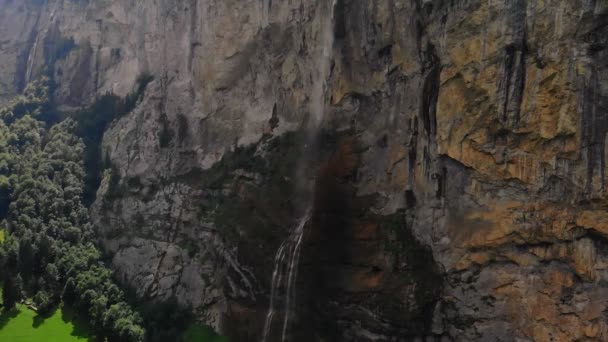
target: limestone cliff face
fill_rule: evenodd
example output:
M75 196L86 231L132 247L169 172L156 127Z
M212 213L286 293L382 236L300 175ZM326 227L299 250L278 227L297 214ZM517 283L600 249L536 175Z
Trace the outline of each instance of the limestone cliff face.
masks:
M99 94L128 95L140 74L154 75L140 103L106 131L102 147L108 168L91 211L106 250L112 255L118 277L144 298L159 300L175 297L208 323L237 340L252 341L260 338L268 303L275 251L293 226L298 208L300 178L314 180L315 212L305 241L298 283L298 318L290 337L294 340L398 341L429 337L457 341L561 341L608 340L608 198L606 187L606 135L608 131L608 2L600 0L385 0L371 1L339 0L335 2L333 57L325 95L327 107L317 160L303 167L299 161L323 42L322 24L330 13L330 1L193 0L183 1L0 0L0 102L20 91L27 82L48 71L56 81L55 99L61 110L72 111L92 103Z

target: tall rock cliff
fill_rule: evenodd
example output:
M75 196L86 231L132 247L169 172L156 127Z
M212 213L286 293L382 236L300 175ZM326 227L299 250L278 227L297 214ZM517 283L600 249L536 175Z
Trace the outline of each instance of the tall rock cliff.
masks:
M444 341L565 341L608 340L608 198L606 186L606 136L608 129L608 2L601 0L346 0L331 1L213 0L0 0L0 103L21 91L26 83L46 73L53 77L55 103L65 113L82 110L106 92L127 97L142 74L154 76L134 109L107 128L101 148L107 170L91 209L101 241L111 258L118 278L145 300L175 299L237 342L260 339L269 302L275 254L296 223L303 191L313 194L314 212L303 241L295 319L289 334L290 340L402 341L427 338ZM318 136L319 154L309 163L300 163L323 56L327 56L324 24L333 12L330 69L321 89L326 111Z

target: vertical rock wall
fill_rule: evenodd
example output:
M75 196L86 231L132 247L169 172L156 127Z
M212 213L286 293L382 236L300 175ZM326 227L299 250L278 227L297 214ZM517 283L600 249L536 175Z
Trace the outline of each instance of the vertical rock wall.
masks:
M607 213L605 187L608 78L607 50L608 4L600 0L392 0L370 1L338 0L335 11L334 47L320 156L304 175L317 180L315 216L306 240L299 283L302 307L293 335L294 340L406 340L425 337L461 341L562 341L607 339L606 304ZM323 1L190 0L186 1L0 0L0 102L19 92L28 81L48 72L56 80L55 99L61 110L71 112L94 102L96 97L109 91L125 97L143 73L155 76L135 109L108 128L102 146L108 169L92 210L104 246L112 256L118 277L145 299L161 300L174 297L208 323L239 340L257 340L268 303L273 254L292 226L298 201L295 178L304 134L321 40L320 24L330 12Z

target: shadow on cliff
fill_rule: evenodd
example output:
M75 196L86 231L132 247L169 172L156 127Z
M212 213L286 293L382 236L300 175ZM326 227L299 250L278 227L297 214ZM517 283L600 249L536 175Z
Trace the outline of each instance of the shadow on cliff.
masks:
M330 154L318 169L315 190L314 215L308 230L301 263L301 271L298 277L298 310L290 341L333 340L355 340L360 332L352 331L355 326L386 336L423 336L429 333L434 308L439 296L442 280L429 249L424 246L414 237L406 223L406 213L402 212L389 216L379 216L371 212L374 196L359 197L356 192L357 172L360 161L360 152L355 138L349 135L339 137Z
M321 153L302 174L307 178L315 174L313 217L307 226L297 282L296 312L291 313L288 341L355 340L368 332L381 336L406 337L428 335L433 311L441 289L442 280L430 250L414 237L407 222L414 212L403 211L387 216L376 215L371 209L376 200L375 196L357 196L357 175L362 151L353 132L321 132L318 149ZM302 140L301 135L289 138L267 141L264 160L257 160L253 151L243 151L243 157L233 156L233 163L226 159L218 171L222 184L228 183L232 194L218 205L216 198L213 203L216 224L221 227L225 238L238 246L240 260L254 272L265 292L270 290L275 254L281 242L292 228L291 218L298 217L297 209L304 200L294 194L295 182L287 180L298 164L296 150ZM222 329L234 341L246 341L259 340L268 308L268 303L259 297L255 302L234 298L229 301L229 310ZM227 181L223 169L241 169L255 171L264 176L264 181L257 183L242 177ZM278 311L269 341L280 340L283 312ZM203 180L215 179L209 173ZM209 184L198 184L207 188Z

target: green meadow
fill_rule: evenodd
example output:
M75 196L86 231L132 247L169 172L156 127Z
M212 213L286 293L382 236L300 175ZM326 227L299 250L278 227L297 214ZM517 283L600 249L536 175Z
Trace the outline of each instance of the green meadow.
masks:
M13 342L70 342L74 341L87 342L91 342L100 341L91 335L86 324L79 322L71 311L65 308L56 310L47 317L42 317L32 310L22 304L18 304L16 309L10 312L0 311L0 341ZM228 342L227 338L219 336L209 327L192 324L184 334L183 338L185 342Z
M183 337L185 342L228 342L228 339L225 337L218 336L211 328L204 326L192 324L185 332Z
M49 342L96 341L89 333L84 324L78 323L73 314L68 309L58 309L53 312L47 317L42 317L32 310L21 304L19 304L15 310L9 311L3 311L0 315L0 341L21 342Z
M35 311L22 304L18 304L14 310L8 311L0 308L0 342L70 342L74 341L87 342L96 342L103 341L103 339L96 338L90 333L90 329L87 323L78 318L75 313L67 308L63 307L57 309L45 316L38 315ZM228 342L227 338L218 335L210 328L206 326L195 324L191 324L185 332L182 338L184 342ZM0 243L4 236L2 230L0 230ZM2 289L0 285L0 299L2 296Z

